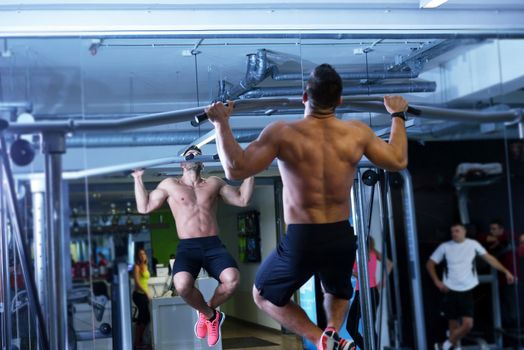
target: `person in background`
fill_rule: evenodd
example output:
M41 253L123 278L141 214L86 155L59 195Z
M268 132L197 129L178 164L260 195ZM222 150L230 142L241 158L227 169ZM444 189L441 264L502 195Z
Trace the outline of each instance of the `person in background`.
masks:
M485 236L483 244L489 253L499 260L505 268L509 270L514 276L518 276L518 258L517 256L518 236L515 237L515 243L514 245L511 233L507 231L502 220L498 219L492 219L489 225L489 233ZM517 284L506 284L504 274L499 273L498 276L501 305L501 311L503 326L506 328L512 328L516 327L517 316L516 293Z
M100 252L96 255L98 255L98 266L100 267L109 265L108 264L108 262L105 256L102 252Z
M150 273L148 269L148 260L146 252L143 248L139 248L135 254L135 262L133 270L133 276L135 284L132 298L134 303L138 309L138 313L135 332L135 341L134 343L135 349L143 347L143 336L146 328L150 321L150 316L149 305L151 297L148 287L148 282L150 277Z
M356 283L355 294L349 310L347 323L346 324L346 329L360 350L364 349L364 340L362 336L359 332L359 322L361 318L360 295L360 288L358 278L358 268L356 260L353 267L353 274L357 279ZM378 261L382 261L382 254L376 250L374 240L371 236L368 239L368 253L369 258L368 262L369 286L372 299L372 312L375 316L379 300L379 287L376 276ZM393 267L392 262L387 258L386 265L387 273L389 274Z
M429 274L435 285L444 294L443 313L448 322L449 336L443 344L435 343L435 350L460 350L460 340L468 334L473 327L474 317L474 307L473 290L479 283L476 268L475 260L478 255L490 265L504 274L508 284L512 284L514 280L513 274L507 269L477 241L466 237L466 228L460 223L455 223L450 226L452 239L439 245L429 258L426 265ZM444 261L444 277L442 281L438 276L435 266Z

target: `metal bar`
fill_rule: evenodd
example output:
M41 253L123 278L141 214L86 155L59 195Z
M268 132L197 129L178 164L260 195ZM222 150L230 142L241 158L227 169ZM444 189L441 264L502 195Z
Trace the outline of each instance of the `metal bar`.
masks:
M36 314L38 336L40 341L38 345L40 350L48 350L50 349L42 310L37 298L35 283L31 271L29 267L31 262L26 245L21 236L21 218L18 207L16 204L16 195L14 191L15 186L9 161L7 157L5 137L0 133L0 151L3 164L3 170L4 182L7 181L6 186L2 186L6 192L7 204L11 220L11 223L18 254L20 258L21 267L28 294L29 304L34 316Z
M46 208L47 248L47 255L49 263L49 270L47 282L47 301L49 316L49 326L50 344L52 349L67 349L67 339L68 335L67 328L67 309L66 286L62 255L62 248L64 244L64 237L62 227L62 221L64 213L62 211L62 154L65 150L65 137L63 134L47 133L43 135L43 152L45 155L45 166Z
M333 39L337 40L352 39L463 39L471 38L476 39L524 39L524 30L503 28L498 30L495 36L492 29L484 30L480 29L456 30L457 29L407 30L378 29L371 32L368 30L340 30L320 33L316 31L302 30L281 30L278 34L273 30L244 30L240 31L230 30L197 31L191 30L128 30L122 31L100 30L74 30L52 31L39 30L34 32L22 31L13 31L1 33L3 38L26 38L30 39L39 38L89 38L93 37L103 39L123 39L144 38L153 39L157 38L190 39L300 39ZM12 8L19 11L19 4Z
M13 335L12 322L13 319L11 311L11 293L9 263L9 225L6 207L6 197L2 196L0 199L1 212L0 218L2 229L0 240L0 247L1 255L0 259L2 280L1 278L3 296L2 297L4 305L3 316L3 329L5 338L4 341L5 349L12 349L12 339ZM2 174L0 178L2 186L6 185Z
M14 110L19 109L23 109L28 112L32 111L33 110L33 106L32 102L21 102L16 101L14 102L0 102L0 110L8 110L12 109Z
M400 347L402 344L402 307L400 295L401 288L399 275L397 250L396 243L395 234L394 215L393 211L391 187L390 187L388 182L386 182L386 202L388 214L389 233L391 248L392 263L395 268L393 270L393 278L395 301L395 313L396 315L394 323L395 335L395 347Z
M112 294L113 298L112 302L113 308L117 307L117 311L114 316L117 322L113 322L114 329L113 338L113 345L115 350L125 350L132 349L131 314L131 306L129 282L127 264L123 263L117 263L117 270L113 280L113 283L115 287Z
M32 179L30 188L32 193L33 215L33 239L34 261L34 271L37 290L39 300L45 315L49 315L46 297L47 285L46 275L47 276L48 265L46 261L46 256L45 249L46 245L45 224L45 211L44 194L45 188L44 177L40 179Z
M355 225L357 236L358 247L357 251L358 273L358 279L360 295L360 301L363 324L365 349L375 350L374 328L371 304L371 295L369 287L368 262L369 255L367 249L367 229L364 211L364 198L360 170L359 170L353 186L354 195L353 196L353 209Z
M470 222L468 206L468 188L462 186L457 188L458 204L459 213L462 225L463 224L469 224Z
M416 226L413 188L412 186L411 177L407 169L400 172L403 178L403 182L402 197L404 213L404 220L409 266L408 270L410 276L414 322L416 349L426 349L426 337L423 302L421 283L422 278L420 270L420 261L418 247L418 242Z
M421 110L422 112L419 118L468 122L474 123L497 122L510 122L518 120L522 117L523 111L522 109L511 109L507 111L501 111L495 112L453 109L414 105L409 105L412 107ZM364 112L386 113L382 102L367 102L351 101L347 104L354 109Z
M381 349L383 347L382 340L383 306L383 301L386 300L388 309L391 310L390 299L390 286L388 276L387 266L388 256L386 236L385 232L386 228L385 221L385 206L381 181L379 180L376 184L378 191L378 195L379 217L382 246L381 272L380 279L382 287L380 288L380 298L377 304L377 310L381 316L379 320L379 330L377 340L377 349ZM382 178L381 173L383 173L380 169L375 169L379 175L379 179ZM384 290L388 297L389 298L384 298ZM388 332L388 344L389 340L390 336Z
M215 129L213 129L208 132L202 136L191 142L191 144L181 149L177 152L180 156L183 156L184 152L192 145L194 145L200 148L204 145L216 139L216 134Z
M6 131L14 133L65 132L111 132L169 124L193 120L194 116L204 112L205 107L198 107L182 110L151 114L115 120L98 121L82 120L74 120L54 122L50 121L30 123L12 123ZM440 120L448 120L477 123L492 122L513 122L522 118L523 109L512 109L507 111L493 112L451 109L413 105L413 107L423 111L419 118L424 118ZM249 112L266 109L278 110L280 108L303 108L302 98L277 98L271 99L235 100L235 113ZM350 107L355 110L366 112L387 113L383 104L377 97L366 97L366 100L358 99L348 96L343 101L341 107Z
M75 132L90 132L94 131L103 132L112 132L133 129L157 126L193 120L194 116L204 112L206 106L151 114L114 120L95 121L87 120L78 120L60 121L56 122L50 121L30 123L12 123L7 130L8 132L19 133L60 132L66 133ZM239 100L235 101L235 112L238 113L263 109L269 106L283 107L287 107L292 104L296 106L303 106L300 99L287 99L282 98L276 99Z
M500 303L501 301L499 293L499 289L497 271L491 267L491 288L492 302L493 324L493 328L496 330L502 328L501 311ZM498 349L503 349L503 336L501 332L495 332L495 342Z

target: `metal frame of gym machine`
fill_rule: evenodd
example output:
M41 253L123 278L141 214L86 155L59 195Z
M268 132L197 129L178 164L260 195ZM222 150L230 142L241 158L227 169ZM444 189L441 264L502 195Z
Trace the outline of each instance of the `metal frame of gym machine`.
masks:
M31 275L28 251L23 242L20 225L20 217L17 213L13 179L6 150L5 135L1 133L1 143L3 174L7 179L7 185L3 187L7 192L7 204L10 210L14 238L21 261L24 278L28 286L30 299L29 303L37 315L38 322L38 349L68 349L67 318L67 289L64 271L65 262L61 254L66 246L63 222L62 181L62 155L66 152L65 139L67 133L113 132L187 121L204 112L204 107L183 110L152 114L116 120L98 121L52 121L29 123L17 123L4 127L4 131L16 134L41 134L42 145L41 149L45 156L45 214L46 230L38 230L41 235L42 251L36 251L35 256L47 257L51 263L35 272L36 281L46 283L47 288L39 288L41 298L39 302ZM425 347L425 330L423 324L422 297L419 284L420 272L417 273L418 259L412 190L408 172L403 170L402 175L406 180L403 199L405 208L412 214L406 215L406 225L408 249L411 265L409 271L413 285L412 292L415 299L415 318L417 322L417 345L420 350ZM519 124L519 130L523 131L522 108L499 112L483 112L445 109L422 106L413 106L422 111L421 117L425 118L471 122L475 123L492 121ZM235 102L235 113L254 111L270 108L273 114L279 109L302 108L301 98L280 98L275 99L241 100ZM346 99L343 107L349 107L355 111L375 112L384 113L384 108L381 98L368 97L358 98L353 96ZM365 307L366 339L372 339L369 335L372 330L369 314L369 293L364 292ZM122 350L131 347L130 333L120 326L122 332L116 336L124 342ZM2 315L3 325L10 327L10 319L4 311ZM362 202L362 193L360 189L356 193L356 201ZM9 291L4 287L4 300L10 300ZM360 219L358 231L365 232L365 228ZM359 253L360 261L367 261L365 253ZM366 283L367 274L362 270L362 283ZM2 243L8 238L5 229L2 233ZM120 321L126 320L127 315L123 309ZM375 350L373 342L368 340L371 350ZM2 271L2 276L6 279L5 266ZM43 314L47 315L47 322L43 319Z

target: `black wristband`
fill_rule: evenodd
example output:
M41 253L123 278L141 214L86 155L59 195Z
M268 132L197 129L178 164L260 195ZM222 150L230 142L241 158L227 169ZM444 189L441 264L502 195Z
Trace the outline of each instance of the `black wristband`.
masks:
M391 117L393 118L397 117L403 119L405 121L407 120L406 113L404 112L393 112L395 113L391 113Z

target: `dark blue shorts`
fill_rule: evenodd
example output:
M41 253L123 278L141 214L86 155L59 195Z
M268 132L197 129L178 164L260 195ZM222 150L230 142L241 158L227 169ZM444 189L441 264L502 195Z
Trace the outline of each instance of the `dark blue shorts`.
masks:
M210 237L205 237L185 239L180 240L177 248L176 257L172 272L173 276L179 272L188 272L196 279L202 267L209 273L208 274L220 282L219 278L222 271L229 267L238 268L237 264L220 240L218 236L212 236Z
M277 248L265 259L257 273L255 284L261 295L275 305L283 306L288 303L293 293L297 290L315 274L319 277L326 292L340 298L349 300L352 295L351 275L354 262L356 249L354 232L348 221L325 224L289 224L286 236L282 239Z

